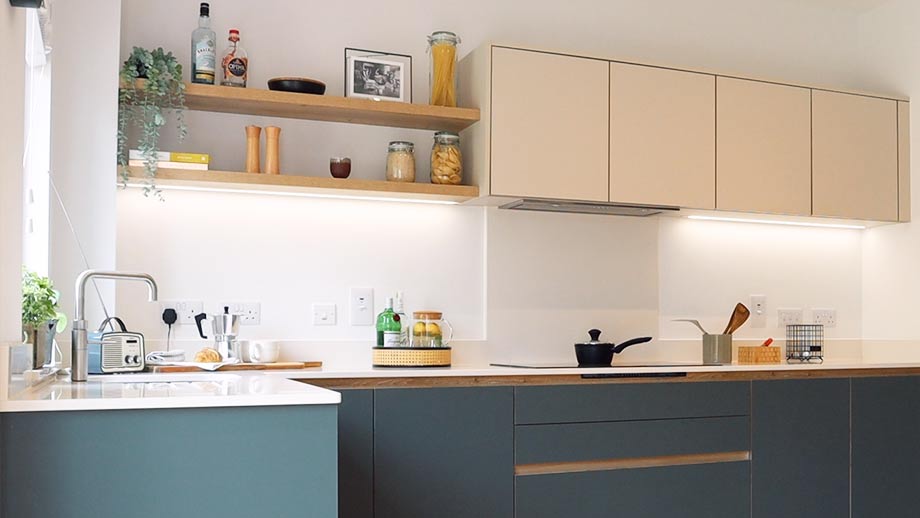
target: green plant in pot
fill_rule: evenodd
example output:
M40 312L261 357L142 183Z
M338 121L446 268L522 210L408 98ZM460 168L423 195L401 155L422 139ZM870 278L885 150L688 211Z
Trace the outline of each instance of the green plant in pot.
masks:
M161 129L166 123L166 115L171 111L176 112L178 139L183 140L188 132L184 119L185 101L185 85L182 80L182 67L171 52L165 52L161 47L151 51L135 46L128 59L123 63L120 73L119 109L117 143L118 161L123 185L127 183L129 154L128 143L128 130L132 122L139 129L138 148L142 155L146 183L144 189L145 196L154 195L162 200L162 195L155 182Z
M50 345L55 333L65 328L67 324L67 317L59 309L58 302L60 295L54 288L52 281L47 277L43 277L34 272L23 268L22 279L22 326L28 342L33 344L33 368L39 368L50 360Z

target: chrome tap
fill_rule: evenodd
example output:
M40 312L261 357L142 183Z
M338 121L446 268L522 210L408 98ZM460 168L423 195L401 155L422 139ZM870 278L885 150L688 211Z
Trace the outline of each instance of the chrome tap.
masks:
M86 284L92 278L115 280L130 280L146 282L148 289L148 301L156 301L158 292L156 283L150 274L143 273L133 273L112 271L88 270L81 273L78 277L75 284L76 301L75 306L75 319L73 323L72 338L71 380L75 382L82 382L87 380L88 371L87 330L85 317L84 296Z

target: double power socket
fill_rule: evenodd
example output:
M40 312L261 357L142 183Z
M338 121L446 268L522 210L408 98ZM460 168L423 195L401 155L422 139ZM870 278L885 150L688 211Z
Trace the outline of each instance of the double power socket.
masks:
M261 322L261 304L258 302L218 302L208 311L209 315L223 313L223 308L228 307L231 314L241 314L240 325L259 325ZM195 316L204 312L204 305L202 301L186 301L167 301L161 303L161 312L167 309L172 309L176 311L178 317L177 324L182 325L195 325Z
M751 321L752 327L761 328L766 327L766 321L767 309L766 296L762 295L751 295L750 299ZM806 323L805 319L805 311L801 308L779 308L777 311L777 327L784 328L788 325L793 325ZM831 308L815 308L810 310L811 321L807 323L821 324L829 328L836 327L837 321L837 317L836 310Z

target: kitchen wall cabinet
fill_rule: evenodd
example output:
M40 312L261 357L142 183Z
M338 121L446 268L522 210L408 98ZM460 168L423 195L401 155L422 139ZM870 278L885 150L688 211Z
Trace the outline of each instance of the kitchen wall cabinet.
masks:
M881 221L898 221L899 194L898 189L898 116L897 101L842 93L814 90L812 94L813 110L813 215Z
M811 91L805 88L723 77L717 79L717 184L716 206L722 210L811 216Z
M848 379L754 381L752 389L752 500L753 518L783 517L788 518L845 517L849 515L849 420L850 388Z
M920 428L920 377L860 378L852 380L852 518L915 516L920 508L920 449L917 445L917 435Z
M607 102L609 89L608 66L607 61L496 47L492 51L491 103L491 195L597 201L607 201L608 175L607 150Z
M509 387L477 388L392 389L376 390L374 401L374 480L375 518L429 518L435 516L448 516L454 518L513 517L513 389Z
M902 101L898 101L898 168L899 180L898 184L899 200L899 222L909 222L911 218L910 176L911 178L910 161L910 107L909 103Z
M339 518L372 518L374 514L374 481L373 477L374 463L374 390L341 390L342 401L338 408L338 456Z
M715 76L639 65L610 63L610 125L609 138L610 166L610 201L634 204L666 205L702 209L715 209Z

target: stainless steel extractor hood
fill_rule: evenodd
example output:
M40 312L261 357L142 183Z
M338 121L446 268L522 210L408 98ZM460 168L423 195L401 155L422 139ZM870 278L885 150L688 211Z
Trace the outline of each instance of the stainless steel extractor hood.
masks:
M621 204L611 203L599 203L541 199L519 199L500 206L501 209L570 213L609 215L643 217L651 216L668 212L680 211L678 207Z

